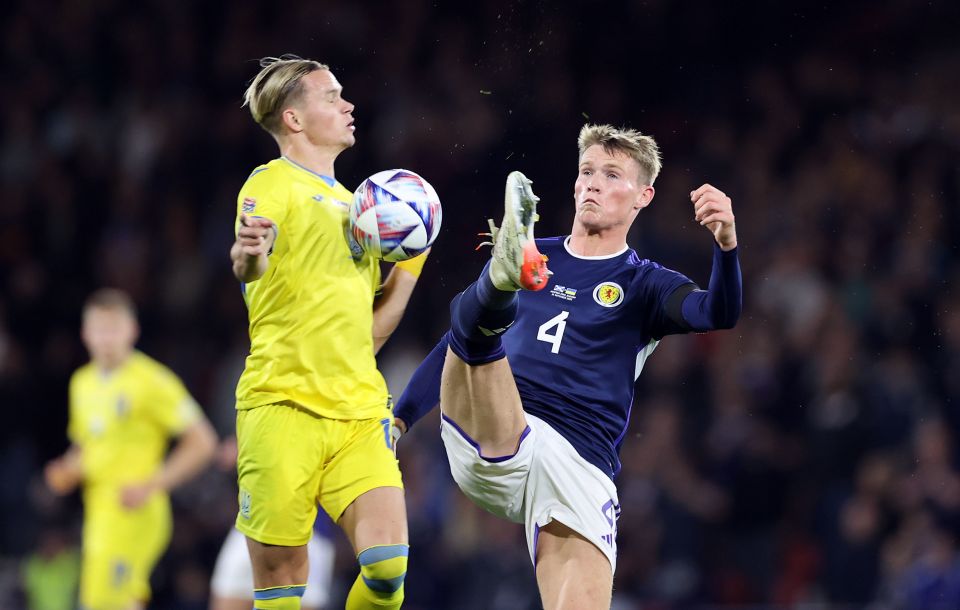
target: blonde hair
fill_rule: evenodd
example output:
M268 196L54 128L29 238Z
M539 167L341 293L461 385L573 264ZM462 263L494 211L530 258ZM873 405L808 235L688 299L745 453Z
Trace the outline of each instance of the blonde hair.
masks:
M589 147L600 144L607 153L620 152L634 159L640 167L641 177L646 179L651 186L661 170L661 156L659 148L653 137L643 134L636 130L625 128L616 128L610 125L597 125L585 124L581 130L578 137L579 156L582 157L584 153Z
M137 315L137 310L132 298L124 291L113 288L101 288L90 295L85 302L83 308L83 315L87 314L90 310L95 309L123 312L129 314L132 318L136 319Z
M280 135L282 124L282 112L289 104L297 102L303 92L302 77L317 70L329 70L328 66L313 60L304 59L292 54L285 54L278 57L265 57L258 62L262 68L249 85L245 93L243 106L248 106L253 119L267 131L274 135Z

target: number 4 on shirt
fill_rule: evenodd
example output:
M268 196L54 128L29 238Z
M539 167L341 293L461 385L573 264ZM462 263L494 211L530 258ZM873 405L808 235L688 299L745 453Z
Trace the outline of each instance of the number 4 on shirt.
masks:
M566 320L569 314L568 310L561 313L542 324L538 330L537 339L551 344L551 352L555 354L559 352L566 324ZM553 335L548 331L557 327Z

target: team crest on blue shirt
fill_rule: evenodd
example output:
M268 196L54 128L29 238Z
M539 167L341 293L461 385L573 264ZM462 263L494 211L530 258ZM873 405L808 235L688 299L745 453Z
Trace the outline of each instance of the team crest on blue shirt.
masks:
M243 213L250 213L254 211L256 206L256 199L251 197L247 197L243 199L241 209Z
M622 303L624 296L624 292L621 286L614 282L602 282L593 290L593 299L600 305L609 308L615 307Z

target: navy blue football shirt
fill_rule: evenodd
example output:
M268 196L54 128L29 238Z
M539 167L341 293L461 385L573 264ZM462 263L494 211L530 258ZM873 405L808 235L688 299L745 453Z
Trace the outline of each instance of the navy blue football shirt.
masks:
M645 259L629 248L618 254L599 257L585 257L572 254L565 245L569 237L537 238L538 250L549 258L548 266L553 273L549 286L539 292L521 291L517 320L502 339L525 410L547 422L574 446L581 456L612 478L620 471L619 451L628 425L636 378L662 336L687 331L667 317L668 300L680 287L694 288L692 281L682 274Z

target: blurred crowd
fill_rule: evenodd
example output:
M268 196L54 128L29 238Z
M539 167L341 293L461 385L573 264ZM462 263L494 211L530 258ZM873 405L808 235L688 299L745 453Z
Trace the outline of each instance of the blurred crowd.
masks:
M447 302L479 273L487 254L474 252L475 234L500 214L506 172L524 170L542 199L538 235L564 234L572 221L577 131L587 121L630 125L658 138L665 160L654 203L640 214L631 243L640 253L707 285L712 237L694 222L688 192L708 181L734 198L745 290L744 315L733 331L665 339L640 376L618 484L622 507L614 607L620 610L724 607L921 609L960 608L960 292L960 51L954 31L960 15L951 2L727 3L615 2L565 6L541 1L484 3L348 2L29 1L10 6L1 22L3 112L0 118L0 388L5 416L0 438L0 608L55 608L76 583L80 500L57 500L41 485L40 466L65 448L68 375L86 359L78 337L80 305L97 286L129 290L140 308L143 350L178 372L227 440L233 432L233 391L247 347L246 312L228 263L238 189L251 169L276 155L275 145L239 104L258 57L293 52L329 63L356 108L358 145L340 157L336 177L350 188L378 169L407 167L430 179L444 203L444 226L401 327L381 354L380 365L395 395L448 324ZM451 482L434 412L400 442L412 543L406 609L525 610L539 605L521 529L474 509ZM228 458L175 496L175 539L155 575L155 609L205 609L212 563L236 513L235 471ZM340 538L334 600L341 600L355 575L355 560Z

